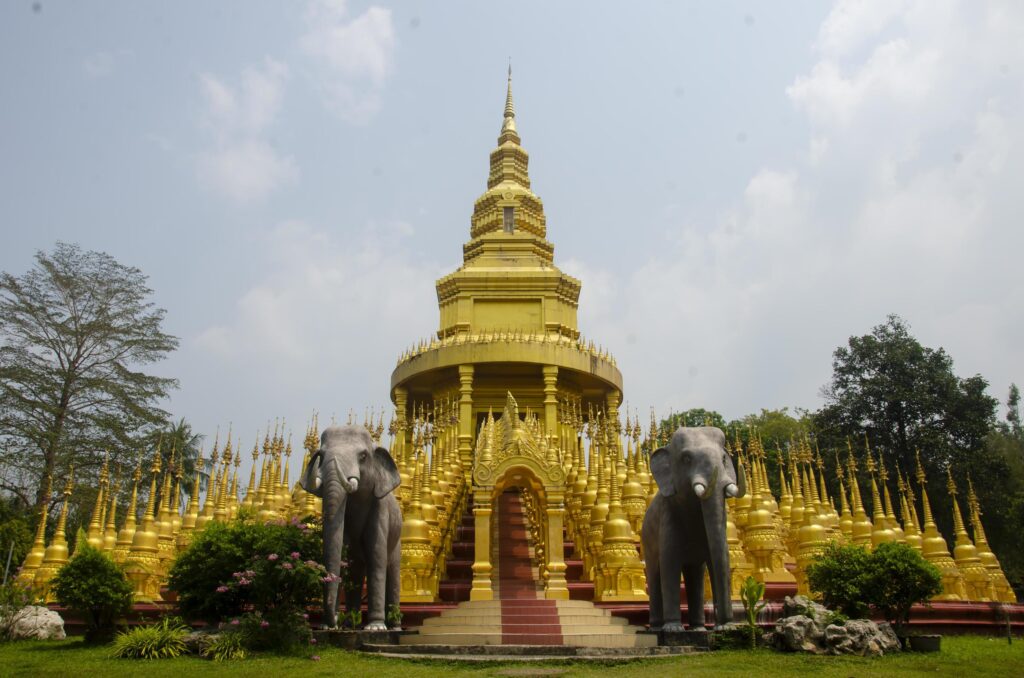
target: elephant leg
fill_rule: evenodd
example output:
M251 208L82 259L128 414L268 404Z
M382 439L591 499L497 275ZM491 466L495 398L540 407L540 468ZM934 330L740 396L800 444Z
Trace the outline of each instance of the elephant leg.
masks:
M385 617L393 606L400 606L400 592L401 542L397 539L390 551L387 564L386 577L385 604ZM401 629L401 622L399 621L394 624L392 628Z
M686 590L688 613L688 624L690 629L699 630L704 629L705 622L704 605L704 562L684 564L683 569L683 576Z
M664 616L662 593L660 582L661 577L659 564L655 559L646 561L646 576L648 584L649 596L649 625L652 630L658 630L662 627Z
M682 560L681 545L671 541L667 543L662 542L660 546L659 579L660 583L663 615L662 620L662 629L670 632L683 630L681 622L680 597L680 577L682 569ZM664 530L661 535L668 534Z
M323 618L321 622L322 627L326 629L335 628L337 625L337 610L339 587L339 582L336 580L323 583Z
M367 573L367 624L366 629L370 631L383 631L387 629L384 619L384 586L387 579L387 540L380 536L367 545L367 564L369 565Z

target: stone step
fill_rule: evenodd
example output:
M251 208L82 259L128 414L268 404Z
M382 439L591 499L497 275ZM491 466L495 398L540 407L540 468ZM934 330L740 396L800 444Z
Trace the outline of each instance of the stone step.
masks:
M463 602L457 609L488 609L492 608L501 609L504 605L507 609L536 607L547 608L553 606L559 610L597 609L591 602L576 600L545 600L541 599L501 600L480 600Z
M400 646L414 645L560 645L574 647L615 648L652 647L657 646L657 634L619 633L564 633L549 636L525 633L488 633L446 633L412 634L400 638Z
M599 620L585 618L583 622L572 624L553 623L549 621L541 622L519 623L490 619L483 623L471 623L471 620L443 620L450 623L435 622L430 624L428 619L419 630L421 635L441 633L528 633L548 635L555 635L567 632L579 634L611 634L636 633L636 627L629 627L624 622L619 624L603 623Z
M537 645L521 645L517 646L501 645L384 645L366 644L361 648L367 652L377 653L384 657L415 659L443 659L447 661L479 662L498 661L508 662L565 661L575 662L592 660L604 663L619 661L632 661L636 658L693 654L698 650L690 646L644 646L620 648Z
M542 620L557 618L560 623L567 626L575 624L604 624L618 626L627 626L627 621L623 618L615 617L603 610L596 610L592 613L584 613L580 611L563 611L556 617L546 615L542 616L532 613L526 613L505 611L501 612L459 611L448 612L441 616L424 619L423 626L488 624L499 623L503 620L507 623L532 623Z

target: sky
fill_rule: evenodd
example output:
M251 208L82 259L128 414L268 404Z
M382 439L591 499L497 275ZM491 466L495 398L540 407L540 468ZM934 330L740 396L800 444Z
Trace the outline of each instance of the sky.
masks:
M960 376L983 375L1002 402L1011 382L1024 383L1024 286L1019 263L1024 252L1024 3L966 0L795 2L401 2L73 2L11 0L0 4L0 270L21 274L59 239L108 253L144 272L181 348L153 370L181 381L165 408L209 437L231 425L247 448L274 418L284 417L299 444L312 411L326 418L388 404L390 375L402 350L438 328L435 280L459 266L474 201L485 189L489 152L496 146L511 58L519 133L530 156L533 189L543 200L557 265L582 280L579 328L614 354L624 377L626 402L642 414L706 406L734 419L764 408L819 408L834 349L897 313L925 346L946 348Z

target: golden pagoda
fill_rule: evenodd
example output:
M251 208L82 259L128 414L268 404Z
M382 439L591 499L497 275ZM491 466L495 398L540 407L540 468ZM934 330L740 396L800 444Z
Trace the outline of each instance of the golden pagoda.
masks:
M603 516L613 509L608 555L634 575L615 577L628 583L629 593L604 587L606 599L639 599L636 582L643 572L625 551L636 551L634 533L623 504L622 486L615 487L619 465L607 454L622 456L620 410L623 380L612 356L582 339L576 322L581 283L554 265L554 245L548 240L543 204L531 189L527 153L518 134L510 71L498 147L491 152L487 189L474 203L468 242L463 245L463 265L436 282L440 323L435 335L403 353L391 377L391 398L395 406L398 437L393 453L404 479L419 472L419 461L410 460L406 451L414 449L413 422L429 405L450 400L457 403L457 455L465 482L471 482L478 551L472 593L474 600L493 596L489 579L491 552L489 542L492 512L498 495L513 487L546 499L533 505L542 508L549 533L542 563L549 598L566 597L561 538L567 490L560 442L576 437L562 428L558 404L569 401L579 404L581 410L599 411L614 431L607 443L599 441L602 462L592 459L590 476L599 475ZM521 439L519 451L533 446L552 458L552 465L525 454L511 456L508 465L488 466L474 447L487 444L487 429L499 435L489 453L504 459L505 434ZM523 428L502 418L512 415L524 422L528 412L537 424ZM417 513L429 522L424 506L431 494L419 492ZM423 595L403 587L403 600ZM604 544L591 542L592 553L598 558ZM628 499L635 508L635 487L630 483ZM402 493L403 503L412 499L408 489ZM403 575L403 584L417 579ZM510 394L518 406L509 407Z

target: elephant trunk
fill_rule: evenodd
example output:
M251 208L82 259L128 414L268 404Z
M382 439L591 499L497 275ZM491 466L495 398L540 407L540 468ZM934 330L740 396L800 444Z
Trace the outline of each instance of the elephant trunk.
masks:
M323 557L327 573L324 584L324 626L330 628L337 626L338 595L341 570L341 563L344 538L345 516L348 494L344 479L328 473L324 479L323 512L324 519L323 534Z
M731 577L726 528L726 521L724 499L724 488L715 487L709 490L717 495L702 503L702 515L708 543L709 571L712 588L716 628L731 622L732 616L730 583Z

